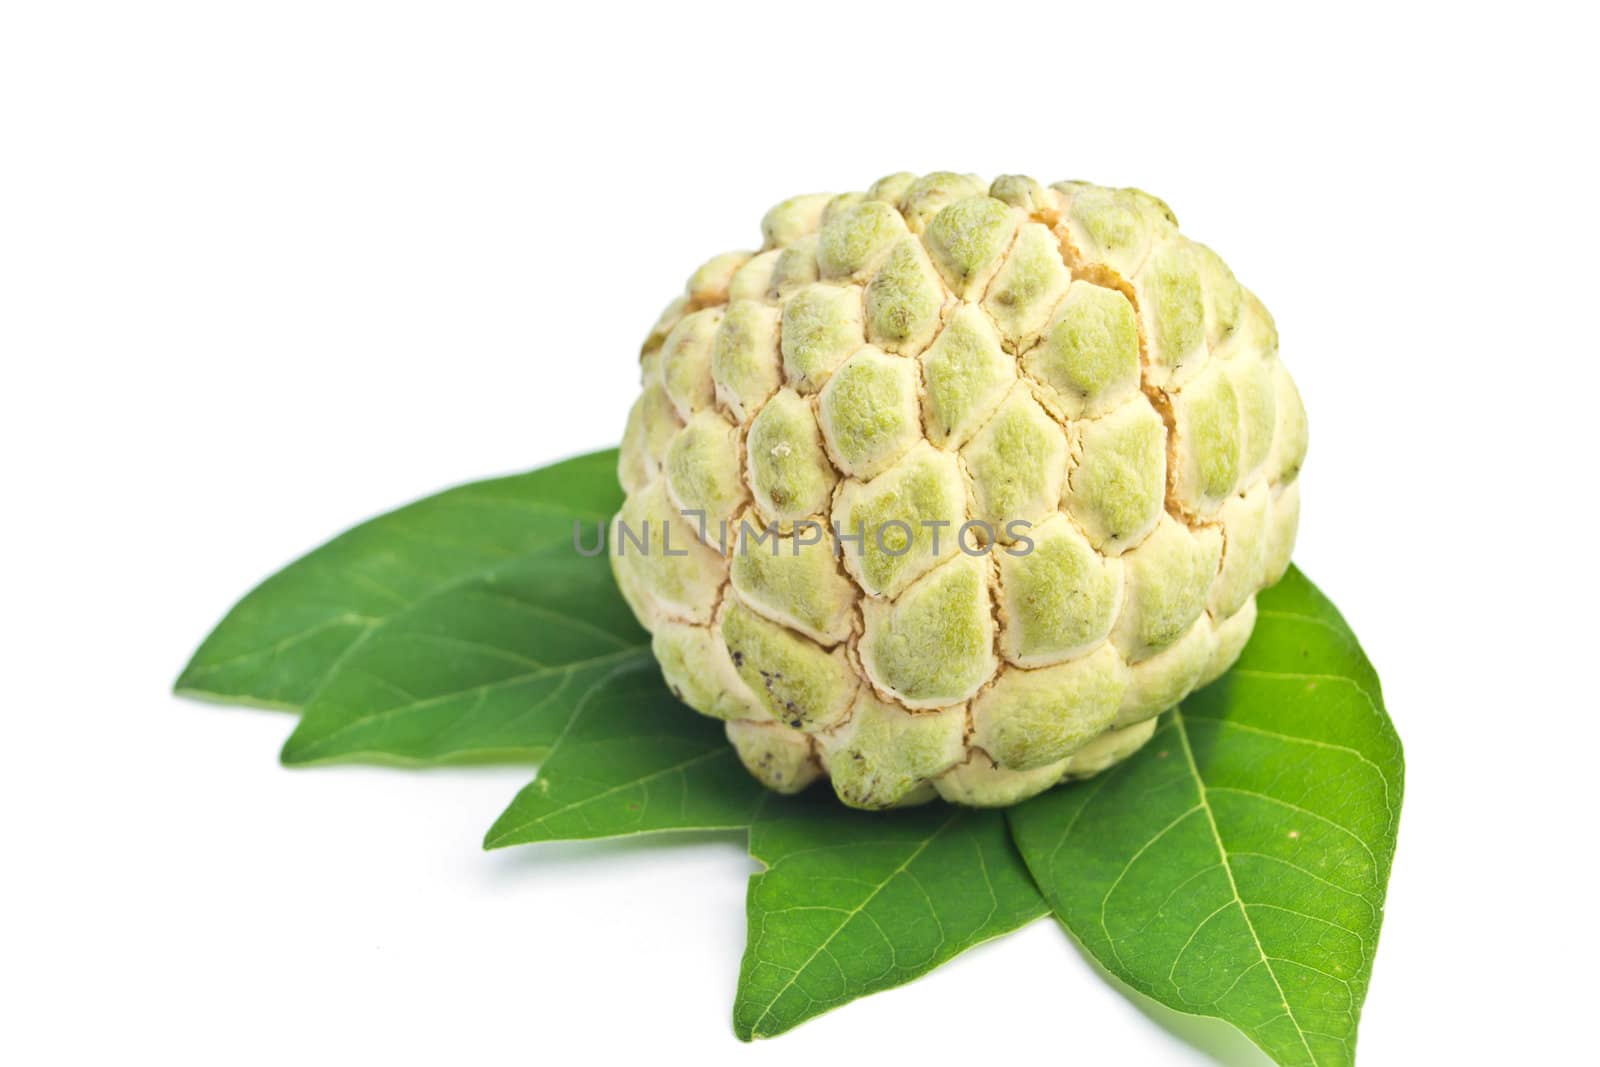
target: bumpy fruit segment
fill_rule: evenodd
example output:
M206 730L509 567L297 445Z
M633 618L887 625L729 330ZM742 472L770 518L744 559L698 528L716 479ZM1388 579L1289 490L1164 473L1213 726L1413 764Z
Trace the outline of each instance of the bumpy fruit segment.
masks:
M612 528L611 557L621 589L648 630L665 678L686 704L727 723L728 736L751 773L776 791L793 792L826 775L845 804L878 809L935 799L980 806L1010 805L1064 780L1096 774L1132 753L1152 735L1155 716L1228 669L1252 632L1256 593L1286 570L1296 530L1307 424L1299 395L1279 360L1273 320L1213 251L1182 236L1168 206L1140 190L941 173L889 175L860 194L794 196L764 216L761 249L715 256L694 273L649 334L641 358L643 388L626 424L619 475L628 497Z

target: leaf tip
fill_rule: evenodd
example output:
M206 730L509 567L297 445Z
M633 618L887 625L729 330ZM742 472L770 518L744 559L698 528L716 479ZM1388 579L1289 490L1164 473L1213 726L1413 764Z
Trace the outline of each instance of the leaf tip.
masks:
M187 661L172 684L171 690L174 696L204 699L211 695L202 688L200 679L205 670L204 665L200 663L200 651L197 650Z
M303 735L302 730L297 728L286 740L280 750L279 757L280 764L288 767L305 765L315 761L318 742Z

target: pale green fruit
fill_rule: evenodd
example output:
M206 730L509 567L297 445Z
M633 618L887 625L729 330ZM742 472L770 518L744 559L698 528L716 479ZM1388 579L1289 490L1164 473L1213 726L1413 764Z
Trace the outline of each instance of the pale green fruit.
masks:
M772 789L792 793L825 776L847 805L879 809L936 799L975 806L1004 806L1124 760L1152 736L1155 716L1222 675L1241 653L1256 620L1256 594L1284 574L1294 544L1307 423L1300 395L1280 362L1273 319L1212 250L1183 237L1168 206L1139 190L945 173L888 175L862 193L801 195L779 203L761 221L762 248L708 259L650 330L641 361L643 388L626 424L619 471L627 499L612 528L613 567L625 598L648 629L667 684L696 711L720 719L746 768Z

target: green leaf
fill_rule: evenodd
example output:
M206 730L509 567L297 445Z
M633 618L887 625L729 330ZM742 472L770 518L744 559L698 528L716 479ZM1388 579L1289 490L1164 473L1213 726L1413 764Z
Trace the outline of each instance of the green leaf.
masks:
M648 642L617 593L604 556L584 557L573 548L574 522L584 524L585 544L620 505L613 450L584 456L526 474L458 487L366 522L293 563L245 597L205 641L177 682L178 693L225 701L305 710L304 718L284 749L287 763L357 756L414 762L539 751L557 738L581 697L619 667L635 661Z
M391 617L348 651L311 698L297 727L284 746L283 760L292 764L358 756L417 762L536 754L553 745L589 694L649 653L648 639L616 590L605 559L583 559L567 544L499 565L451 584Z
M1236 1026L1281 1064L1351 1064L1358 1020L1376 949L1401 806L1403 763L1400 741L1383 707L1377 677L1337 610L1296 570L1261 597L1257 629L1239 662L1228 674L1166 715L1150 743L1139 754L1088 783L1044 794L1008 813L1015 841L1055 914L1093 956L1134 989L1182 1012L1220 1017Z
M591 690L536 777L516 798L485 836L486 849L551 840L593 839L672 830L744 829L767 793L745 770L725 737L722 723L697 714L677 701L662 680L656 662L647 650L641 650L632 662L618 667L604 684Z
M933 806L885 814L848 811L820 789L797 799L768 794L742 770L718 723L689 712L664 687L645 635L616 591L605 557L586 558L572 548L573 523L603 523L621 505L610 451L517 476L455 488L356 527L273 576L240 602L206 640L176 684L180 694L305 712L283 752L290 763L354 757L416 762L550 752L541 772L488 831L485 847L674 830L749 828L750 853L766 866L748 887L749 933L733 1018L741 1039L776 1035L852 999L910 981L968 948L1053 910L1094 956L1132 987L1180 1010L1230 1020L1282 1063L1348 1064L1376 943L1399 814L1403 770L1399 741L1383 710L1376 677L1337 611L1296 571L1262 597L1256 633L1236 669L1168 714L1144 751L1090 783L1057 790L1006 813Z
M856 998L909 982L970 947L1020 927L1048 910L1007 835L1003 813L956 808L941 803L893 813L851 812L821 790L800 798L769 800L750 827L750 853L767 867L751 878L747 898L749 933L734 1007L734 1031L743 1040L776 1035Z

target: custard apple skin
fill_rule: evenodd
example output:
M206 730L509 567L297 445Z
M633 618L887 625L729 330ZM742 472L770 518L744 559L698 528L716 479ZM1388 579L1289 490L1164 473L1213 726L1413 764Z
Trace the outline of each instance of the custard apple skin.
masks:
M1094 775L1136 751L1153 734L1156 716L1229 668L1253 630L1256 594L1286 572L1295 535L1307 422L1297 389L1278 359L1274 321L1213 251L1182 236L1166 204L1139 190L936 173L889 175L863 193L795 196L766 213L761 250L718 255L697 269L642 345L642 390L628 418L618 469L626 499L610 530L611 563L620 589L647 630L667 684L691 708L720 720L745 767L769 788L791 794L825 775L846 805L875 810L939 799L972 806L1009 806L1065 780Z

